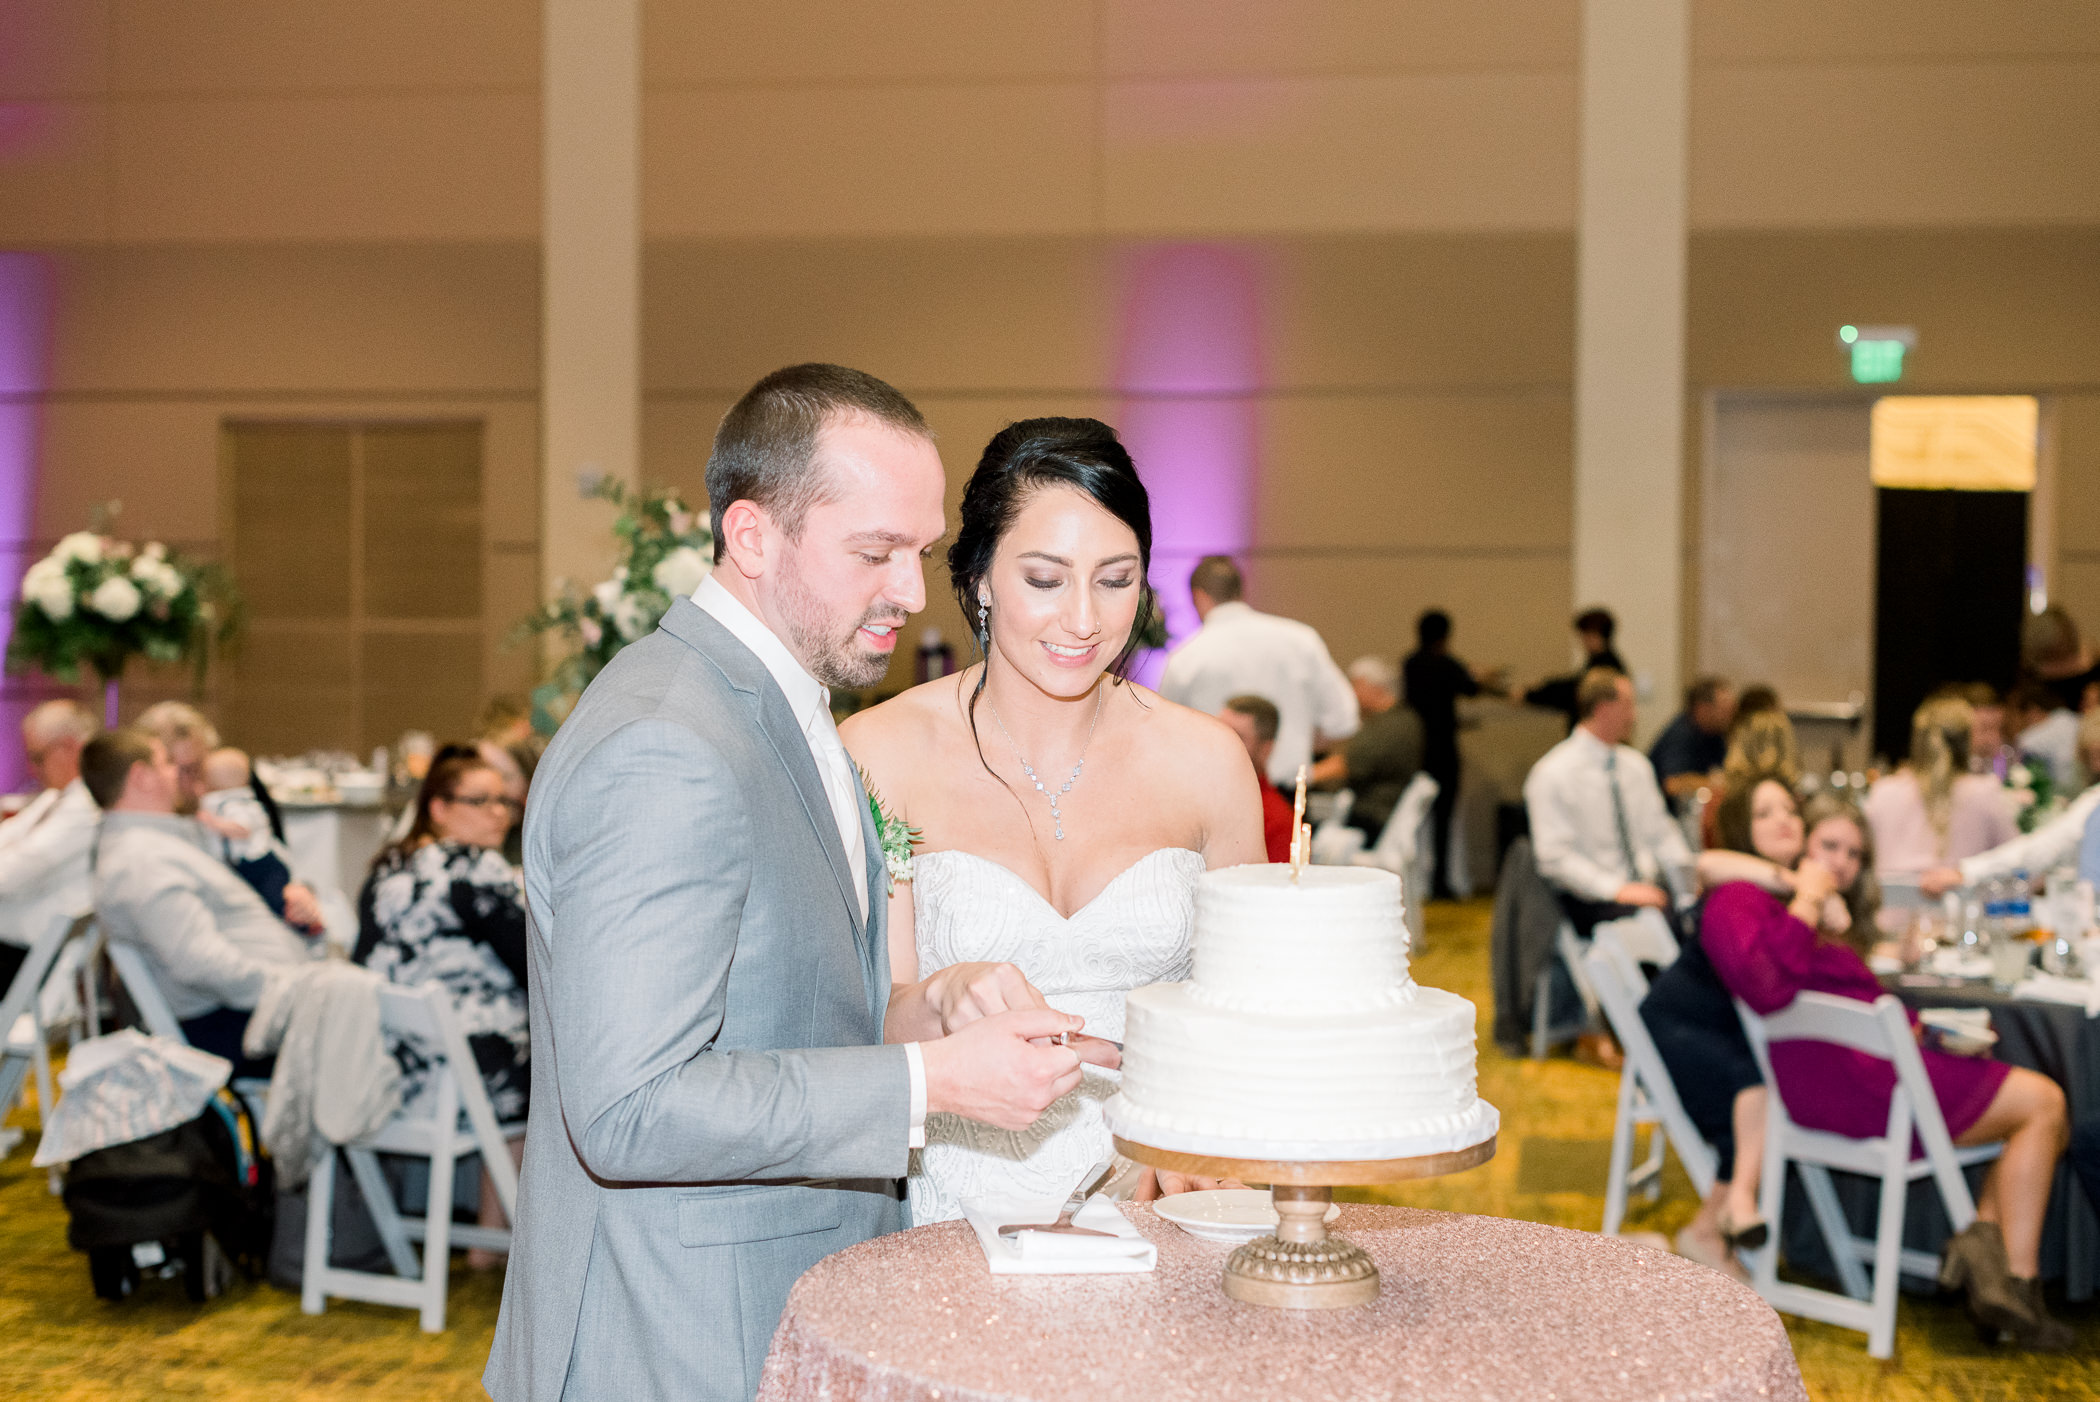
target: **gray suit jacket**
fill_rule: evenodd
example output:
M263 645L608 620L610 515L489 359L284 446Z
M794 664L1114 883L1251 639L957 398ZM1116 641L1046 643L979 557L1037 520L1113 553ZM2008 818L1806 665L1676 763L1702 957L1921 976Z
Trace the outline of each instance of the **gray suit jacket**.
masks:
M815 760L783 694L754 655L688 599L677 599L656 633L624 649L587 691L538 766L525 831L533 1082L519 1209L499 1322L484 1384L500 1402L564 1399L749 1399L791 1284L821 1257L904 1224L895 1181L908 1166L909 1081L903 1048L880 1045L889 982L879 841L864 813L870 919L863 923Z

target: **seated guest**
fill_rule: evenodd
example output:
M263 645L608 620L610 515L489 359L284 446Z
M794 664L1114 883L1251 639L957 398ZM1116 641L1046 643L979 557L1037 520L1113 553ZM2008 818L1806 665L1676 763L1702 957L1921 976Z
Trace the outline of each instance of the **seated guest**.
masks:
M1798 741L1792 722L1769 688L1755 687L1746 690L1729 733L1727 753L1702 819L1701 846L1710 847L1717 843L1717 814L1720 799L1737 788L1760 777L1775 777L1798 791L1802 775Z
M1684 709L1665 727L1649 751L1649 758L1664 791L1678 811L1702 788L1714 789L1727 754L1729 732L1734 718L1736 699L1733 688L1721 677L1709 675L1695 680L1686 692Z
M134 728L160 740L178 771L179 787L177 812L186 815L198 814L201 797L210 785L205 774L206 757L221 746L217 729L196 708L178 701L165 701L148 708L134 723ZM291 923L305 930L319 930L323 923L319 901L310 887L294 878L273 892L257 891ZM273 836L283 840L282 825L266 786L251 776L250 786L266 813L270 813ZM205 826L210 829L217 820L206 817Z
M1547 679L1524 691L1522 699L1526 705L1560 711L1567 715L1571 729L1580 722L1577 689L1583 677L1595 668L1607 668L1624 673L1628 670L1614 648L1615 617L1605 608L1590 608L1577 615L1573 627L1585 658L1574 672Z
M81 750L100 728L93 715L75 701L54 699L36 706L22 721L24 751L42 789L20 812L0 825L0 994L4 994L25 959L28 947L58 917L85 908L90 898L89 857L100 812L79 776Z
M1679 959L1657 976L1640 1011L1688 1116L1716 1153L1716 1183L1693 1220L1677 1237L1678 1254L1740 1277L1744 1270L1734 1251L1761 1247L1770 1235L1757 1207L1767 1105L1762 1078L1727 991L1706 954L1701 937L1703 902L1688 919ZM1698 876L1703 892L1740 879L1790 897L1795 887L1793 869L1805 851L1805 824L1792 786L1781 779L1766 777L1738 784L1716 805L1719 846L1699 854ZM1818 928L1849 929L1850 915L1836 896L1830 899ZM1822 814L1827 797L1811 807L1811 814Z
M1573 732L1536 763L1525 781L1524 794L1538 874L1554 892L1577 937L1587 941L1595 925L1647 906L1673 915L1672 889L1688 887L1694 862L1681 832L1671 818L1646 757L1626 744L1636 717L1631 679L1609 668L1594 668L1584 676L1576 692L1579 722ZM1623 1060L1608 1035L1593 1027L1577 1037L1576 1058L1616 1070Z
M2088 784L2068 806L2031 832L1954 863L1925 871L1920 881L1926 895L1936 897L1955 888L2010 877L2020 872L2042 875L2079 860L2080 846L2093 814L2100 809L2100 784ZM2080 764L2086 774L2100 773L2100 708L2082 718L2079 734Z
M1990 1167L1977 1200L1978 1221L1947 1241L1939 1278L1946 1287L1966 1290L1968 1311L1980 1328L2008 1332L2025 1348L2067 1349L2076 1335L2044 1308L2038 1276L2040 1237L2058 1161L2068 1143L2066 1097L2049 1077L1984 1058L1954 1056L1927 1044L1919 1050L1950 1136L1962 1147L2005 1141L2004 1154ZM1806 853L1796 870L1790 901L1741 880L1720 886L1706 901L1700 942L1725 987L1758 1014L1775 1014L1808 990L1871 1004L1884 991L1863 957L1876 932L1871 832L1858 810L1831 794L1810 809ZM1772 1044L1769 1061L1790 1115L1802 1127L1855 1138L1873 1137L1885 1131L1896 1074L1890 1062L1825 1041L1791 1040ZM1846 894L1848 922L1844 933L1828 932L1827 898L1834 893Z
M2007 753L2004 702L1996 688L1982 681L1942 687L1933 698L1959 698L1970 706L1969 770L1976 773L1991 773L2002 779L2009 759Z
M515 811L501 775L467 747L449 747L436 757L419 791L415 818L406 836L380 853L360 895L360 936L353 959L396 984L441 984L450 996L497 1118L508 1123L525 1118L530 1092L525 913L521 875L499 852ZM412 1099L428 1053L405 1045L397 1050ZM505 1226L492 1181L483 1174L481 1224ZM469 1262L484 1267L499 1258L476 1251Z
M1863 811L1873 830L1880 875L1918 875L1980 854L2017 837L2017 827L2006 791L1994 775L1969 773L1974 714L1972 706L1958 695L1944 694L1927 699L1914 713L1910 756L1896 771L1877 780L1867 794Z
M1267 765L1274 748L1280 724L1278 709L1267 699L1256 695L1242 695L1229 698L1218 718L1240 736L1262 781L1259 785L1262 797L1265 846L1269 862L1288 863L1293 840L1294 802L1284 799L1278 789L1267 781Z
M307 962L305 942L270 911L253 889L200 847L197 824L177 812L181 782L163 744L139 731L125 729L99 735L82 751L82 779L104 814L94 858L95 908L108 939L137 947L191 1044L236 1062L237 1074L252 1073L240 1052L241 1036L268 976Z
M1423 769L1425 744L1422 720L1412 709L1399 704L1399 669L1387 658L1366 655L1346 669L1363 718L1355 736L1313 766L1309 781L1321 788L1349 787L1355 795L1346 820L1365 834L1367 844L1375 844L1409 783Z
M272 832L270 819L252 787L252 770L248 756L238 748L222 747L207 754L202 770L204 791L199 795L199 820L206 827L208 849L251 885L280 918L284 915L283 891L290 883L290 853Z
M1618 918L1641 906L1669 912L1673 902L1665 885L1688 885L1694 863L1683 837L1668 814L1647 758L1625 743L1634 725L1635 705L1631 681L1622 672L1596 667L1584 676L1576 694L1579 722L1572 734L1535 763L1523 787L1539 874L1559 893L1564 910L1582 938L1601 920Z
M2056 793L2074 797L2084 786L2084 777L2078 760L2080 716L2061 705L2058 696L2038 680L2028 679L2017 684L2005 699L2005 723L2013 748L2024 763L2045 768Z
M2052 690L2062 707L2081 713L2100 705L2100 662L2084 641L2075 622L2060 605L2050 605L2038 614L2029 615L2022 624L2022 668Z

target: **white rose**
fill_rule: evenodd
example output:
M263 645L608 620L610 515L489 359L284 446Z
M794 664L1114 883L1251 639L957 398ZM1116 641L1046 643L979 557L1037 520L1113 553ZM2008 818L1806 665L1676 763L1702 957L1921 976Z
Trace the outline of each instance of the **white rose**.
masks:
M147 594L162 597L171 597L180 592L181 582L179 572L159 558L149 554L140 556L132 565L130 575Z
M623 640L632 641L637 638L652 625L652 611L644 601L635 595L626 595L621 598L612 616L613 624Z
M595 585L591 592L600 612L608 618L612 617L622 598L624 591L622 578L618 576Z
M711 564L693 547L679 547L664 557L653 569L652 577L656 585L674 598L692 593L711 573Z
M159 561L167 555L164 545L157 541L151 541L144 546L141 553L143 558Z
M84 531L69 534L59 542L53 553L60 561L71 561L76 560L89 563L99 562L103 556L103 545L100 537L93 533Z
M122 623L133 617L138 611L142 602L142 592L127 576L113 575L102 582L89 596L87 601L90 608L113 622Z
M73 588L64 566L53 559L48 558L35 565L26 573L22 583L22 596L33 603L53 621L62 621L72 616L75 608L75 598Z

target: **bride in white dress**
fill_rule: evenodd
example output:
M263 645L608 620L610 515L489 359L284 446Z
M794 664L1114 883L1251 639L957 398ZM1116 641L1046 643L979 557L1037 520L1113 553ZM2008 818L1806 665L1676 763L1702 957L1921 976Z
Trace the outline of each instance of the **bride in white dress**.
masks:
M1105 423L1055 417L1014 423L991 441L965 491L960 530L947 558L958 597L976 628L984 661L852 717L840 731L884 810L918 830L913 880L894 884L888 917L894 993L885 1025L889 1042L921 1041L1010 1008L1047 1005L1085 1018L1082 1080L1026 1131L1007 1131L952 1115L931 1115L908 1184L915 1223L958 1218L963 1197L1047 1197L1067 1191L1085 1169L1113 1153L1100 1107L1115 1090L1126 993L1139 986L1188 977L1195 880L1205 869L1264 860L1258 780L1244 746L1226 726L1117 676L1151 600L1145 582L1151 542L1149 503L1129 457ZM1135 1195L1181 1190L1197 1182L1144 1171Z

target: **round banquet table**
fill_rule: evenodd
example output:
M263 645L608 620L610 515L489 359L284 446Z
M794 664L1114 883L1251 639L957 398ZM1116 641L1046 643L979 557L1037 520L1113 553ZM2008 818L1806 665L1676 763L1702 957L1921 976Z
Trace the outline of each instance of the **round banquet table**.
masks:
M1515 1221L1397 1207L1344 1204L1335 1226L1375 1258L1384 1280L1376 1303L1347 1310L1299 1312L1240 1304L1223 1295L1218 1276L1231 1247L1190 1237L1140 1204L1124 1210L1159 1250L1158 1269L1147 1275L991 1276L972 1232L961 1222L934 1224L866 1242L817 1263L794 1287L764 1368L759 1402L965 1402L1023 1398L1059 1402L1141 1397L1146 1402L1203 1402L1296 1396L1342 1399L1611 1399L1807 1399L1783 1325L1752 1291L1686 1260L1601 1236Z

